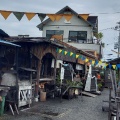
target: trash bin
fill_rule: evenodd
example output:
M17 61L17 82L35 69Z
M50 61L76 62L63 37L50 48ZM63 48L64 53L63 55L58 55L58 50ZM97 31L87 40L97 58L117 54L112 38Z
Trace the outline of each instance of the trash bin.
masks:
M1 98L0 103L0 115L1 117L4 113L5 99L9 89L11 88L7 87L4 87L0 86L0 94Z
M40 101L46 101L46 92L41 91L40 94Z
M0 103L0 115L1 117L4 113L5 100L5 96L2 96L2 101Z

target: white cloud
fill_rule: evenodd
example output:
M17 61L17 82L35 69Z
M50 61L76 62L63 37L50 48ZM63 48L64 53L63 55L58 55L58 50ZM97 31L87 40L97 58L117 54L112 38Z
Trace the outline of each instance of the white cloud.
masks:
M119 0L108 0L110 1L104 0L62 0L20 0L8 0L0 0L0 9L3 10L19 11L28 12L47 13L55 13L61 9L66 6L69 6L78 13L94 13L89 15L97 15L99 19L99 30L108 28L113 27L116 25L116 21L117 23L120 19L120 14L97 14L100 13L109 13L120 12L120 4ZM40 23L40 21L38 17L36 16L30 21L27 20L26 16L23 17L21 21L18 21L15 17L15 16L11 14L6 21L0 14L0 29L2 29L10 35L13 36L15 36L19 34L28 34L31 36L39 36L43 35L41 33L36 26ZM103 42L107 43L112 42L114 43L115 39L114 40L115 36L117 39L118 34L115 33L117 32L107 29L109 30L105 30L101 31L104 35ZM113 43L111 47L106 47L106 48L105 52L106 51L112 52L108 50L115 47Z

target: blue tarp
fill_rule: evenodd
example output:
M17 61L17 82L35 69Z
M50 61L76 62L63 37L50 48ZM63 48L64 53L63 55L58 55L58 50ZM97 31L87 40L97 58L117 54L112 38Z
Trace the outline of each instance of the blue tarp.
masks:
M8 45L17 47L21 47L22 46L9 42L4 40L0 40L0 44Z

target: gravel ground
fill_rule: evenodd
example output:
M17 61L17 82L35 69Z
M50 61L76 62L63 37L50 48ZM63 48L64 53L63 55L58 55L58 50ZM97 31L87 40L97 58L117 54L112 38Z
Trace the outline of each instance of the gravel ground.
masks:
M98 97L93 98L91 97L83 96L83 102L80 95L78 98L70 99L71 100L63 99L61 103L60 101L61 100L57 98L53 99L49 99L45 102L40 102L36 105L29 109L24 111L20 112L20 115L10 116L12 115L5 115L2 117L0 117L0 120L107 120L108 114L107 112L103 112L102 109L103 102L101 101L108 99L108 89L104 89L102 92L102 94L97 96Z

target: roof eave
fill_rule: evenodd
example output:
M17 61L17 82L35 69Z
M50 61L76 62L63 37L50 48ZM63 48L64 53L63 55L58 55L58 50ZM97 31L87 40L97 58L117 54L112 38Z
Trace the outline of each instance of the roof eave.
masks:
M84 20L81 16L78 16L80 15L69 7L67 6L63 8L54 14L59 14L63 13L66 8L69 8L74 14L87 23L93 27L94 27L94 25L88 21ZM41 30L43 30L43 26L45 26L42 24L45 24L50 21L50 18L47 19L41 23L36 26Z

